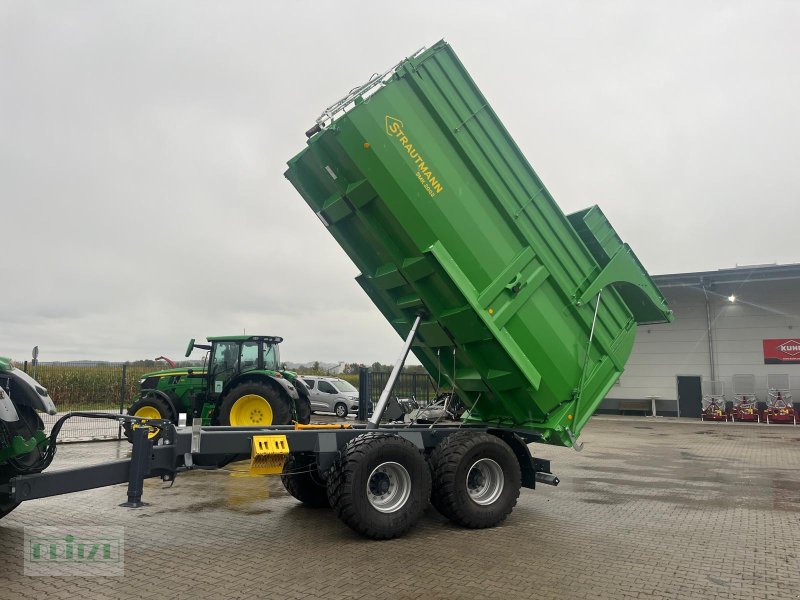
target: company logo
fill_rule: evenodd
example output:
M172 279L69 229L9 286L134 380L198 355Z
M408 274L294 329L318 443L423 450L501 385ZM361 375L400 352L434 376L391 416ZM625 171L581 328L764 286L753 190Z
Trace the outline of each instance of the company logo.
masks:
M800 355L800 341L794 340L788 340L776 346L778 351L785 354L789 356L796 356Z
M417 169L416 176L418 180L423 186L426 191L432 198L443 191L444 188L441 182L434 174L429 163L428 165L419 150L410 140L404 129L403 122L386 114L385 121L387 134L398 142L404 149L407 153L411 161L415 164Z
M123 548L124 544L124 527L25 527L24 574L28 576L124 576Z

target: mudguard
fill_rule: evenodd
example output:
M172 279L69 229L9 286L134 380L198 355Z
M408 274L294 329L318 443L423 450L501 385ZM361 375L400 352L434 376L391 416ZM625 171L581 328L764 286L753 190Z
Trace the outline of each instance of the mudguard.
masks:
M277 383L283 388L286 393L293 401L299 399L299 395L297 390L293 384L287 379L283 377L279 377L269 376L273 381Z
M9 379L9 393L12 397L13 404L20 406L28 406L38 411L48 413L46 414L55 415L57 411L52 399L48 395L47 390L26 373L14 367L10 367L0 372L4 376Z
M0 420L7 422L15 422L19 420L18 414L10 398L3 388L0 386Z

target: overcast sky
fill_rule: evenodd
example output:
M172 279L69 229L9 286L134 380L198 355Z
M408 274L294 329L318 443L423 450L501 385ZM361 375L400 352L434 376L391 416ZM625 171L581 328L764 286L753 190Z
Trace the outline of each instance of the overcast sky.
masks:
M800 3L792 1L734 2L412 2L177 2L0 1L0 244L4 263L0 297L0 353L24 360L37 343L43 360L179 357L188 338L249 332L282 335L284 360L393 361L401 342L354 281L356 268L283 176L286 161L304 146L306 132L323 108L374 73L442 37L450 42L565 213L597 203L652 274L713 269L745 264L798 262L800 181Z

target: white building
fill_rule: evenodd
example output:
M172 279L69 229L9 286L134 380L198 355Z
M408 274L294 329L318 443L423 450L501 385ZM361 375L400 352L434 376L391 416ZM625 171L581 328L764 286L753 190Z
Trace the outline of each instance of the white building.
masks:
M722 382L727 400L734 400L733 377L738 374L755 376L755 393L762 402L767 396L768 376L787 376L797 407L800 402L800 264L743 267L716 271L663 275L654 277L675 315L674 323L640 326L632 354L620 380L611 390L598 411L615 413L633 406L635 402L655 397L658 415L698 416L701 396L701 380Z

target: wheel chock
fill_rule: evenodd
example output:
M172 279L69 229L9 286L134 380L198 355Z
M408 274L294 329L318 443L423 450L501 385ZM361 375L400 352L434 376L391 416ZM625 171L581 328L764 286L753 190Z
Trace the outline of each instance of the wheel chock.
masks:
M281 474L286 458L289 453L289 446L286 435L263 435L261 436L254 436L252 440L252 449L250 467L250 474L254 475L269 474Z

